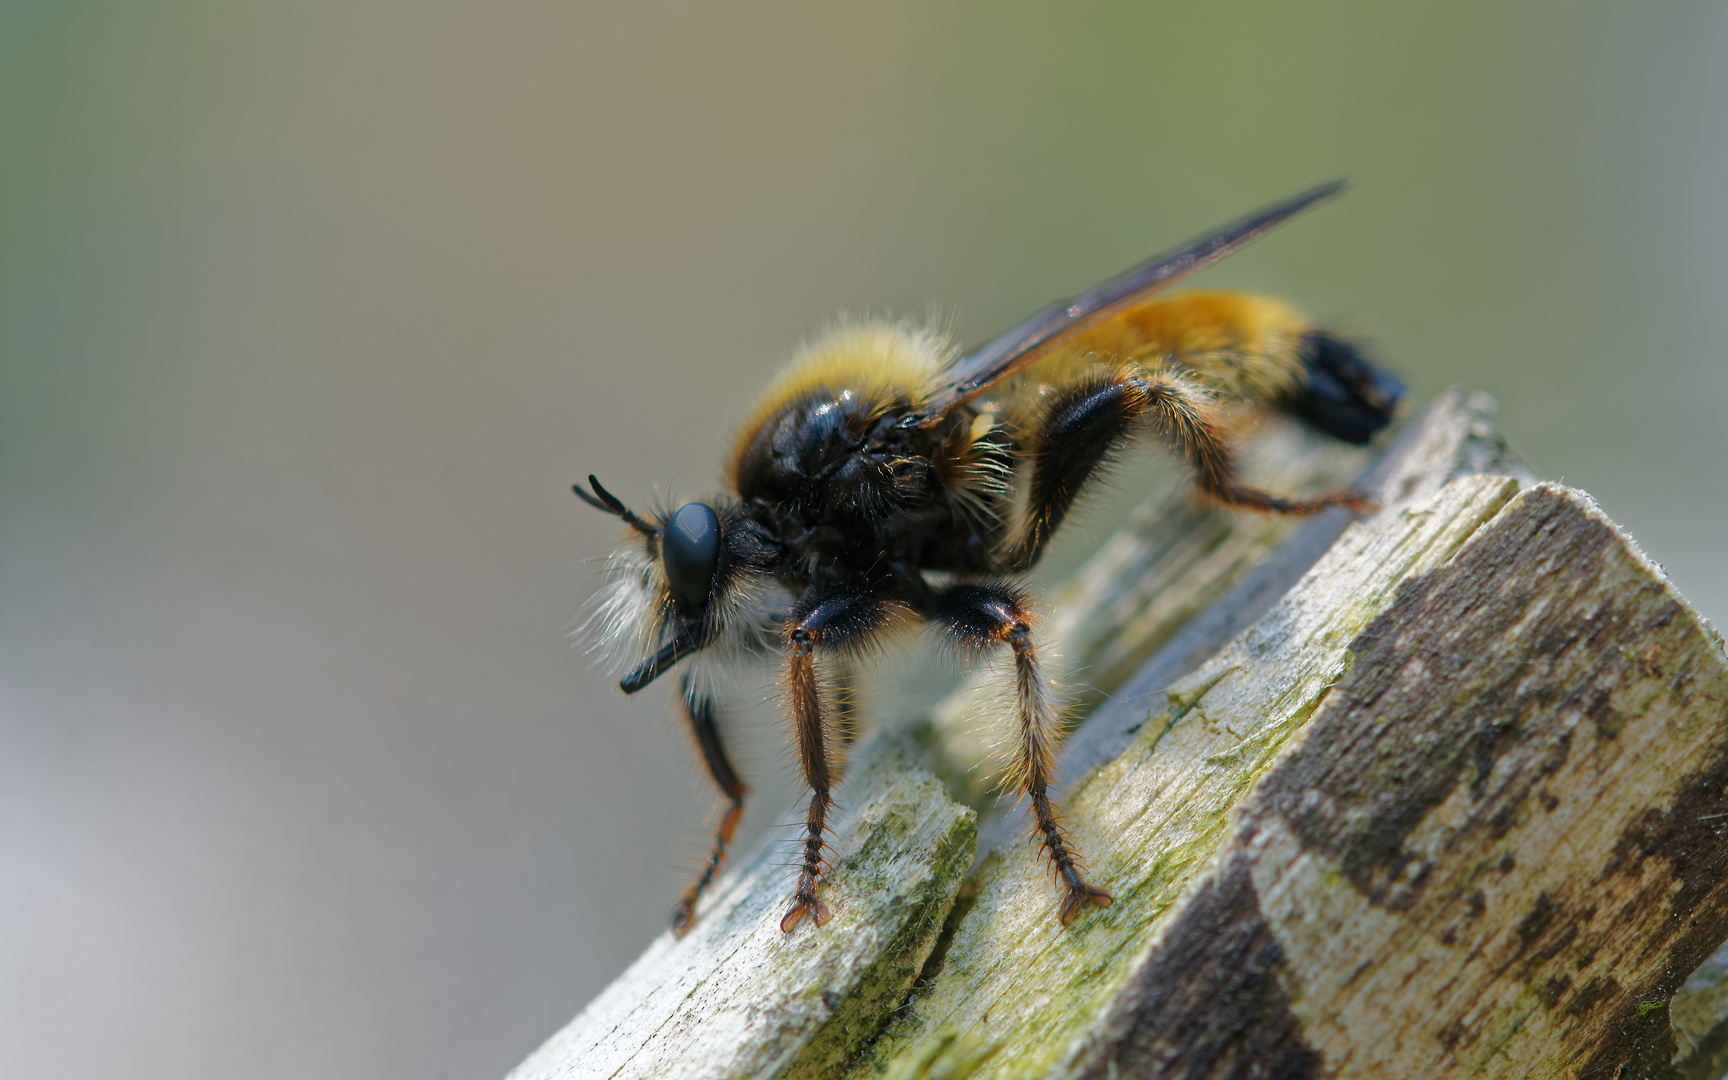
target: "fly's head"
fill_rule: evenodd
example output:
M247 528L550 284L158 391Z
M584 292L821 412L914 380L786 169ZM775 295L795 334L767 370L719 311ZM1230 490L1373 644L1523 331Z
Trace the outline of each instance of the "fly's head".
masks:
M619 518L633 531L607 561L607 583L599 593L583 628L608 667L623 673L619 686L627 693L636 693L685 658L716 644L742 645L755 627L749 611L759 606L778 545L733 499L687 503L669 512L638 516L590 475L588 491L578 484L574 492L592 507Z

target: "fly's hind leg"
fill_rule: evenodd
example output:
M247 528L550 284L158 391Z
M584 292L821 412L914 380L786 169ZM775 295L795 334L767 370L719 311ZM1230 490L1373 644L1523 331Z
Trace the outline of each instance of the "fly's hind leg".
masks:
M831 913L817 892L827 867L824 855L829 813L833 806L832 789L843 773L850 739L844 705L830 710L824 702L836 695L825 693L816 668L816 652L854 642L878 628L888 618L889 608L879 597L866 591L843 588L812 589L801 598L784 627L787 656L785 691L801 768L811 792L801 849L800 870L792 900L780 924L783 932L791 933L809 914L818 927L827 921Z
M683 936L694 923L696 904L723 864L727 850L743 814L743 800L748 790L740 781L726 754L719 732L712 698L696 689L686 676L681 683L680 700L705 764L714 782L721 790L725 808L705 865L699 874L684 891L671 919L671 927L675 936Z
M1064 925L1070 924L1085 904L1110 905L1110 893L1090 885L1084 878L1079 858L1059 820L1049 787L1061 734L1057 711L1035 655L1030 619L1022 593L998 584L966 584L949 588L938 597L932 615L960 645L979 650L1005 644L1011 648L1015 665L1018 727L1011 778L1021 793L1027 796L1040 841L1066 893L1058 915Z
M1149 373L1128 364L1088 374L1053 396L1034 428L1028 455L1031 462L1027 509L1006 564L1021 572L1035 564L1087 483L1143 426L1151 425L1180 452L1193 471L1200 492L1227 505L1280 513L1307 514L1335 505L1362 506L1369 500L1362 493L1347 489L1304 499L1286 499L1237 483L1235 455L1224 434L1214 398L1193 381L1173 374Z
M1363 493L1349 488L1301 499L1284 498L1237 483L1235 454L1224 436L1213 401L1207 393L1191 381L1169 374L1146 374L1125 377L1129 392L1144 399L1144 409L1155 428L1181 453L1193 471L1200 492L1226 505L1286 514L1311 514L1332 506L1364 507L1372 501Z
M1287 411L1327 434L1354 444L1364 444L1389 424L1406 389L1401 381L1369 360L1357 344L1312 322L1291 305L1271 297L1244 293L1200 290L1165 296L1134 306L1078 337L1069 351L1070 358L1101 354L1148 362L1157 358L1193 374L1231 401L1254 401Z

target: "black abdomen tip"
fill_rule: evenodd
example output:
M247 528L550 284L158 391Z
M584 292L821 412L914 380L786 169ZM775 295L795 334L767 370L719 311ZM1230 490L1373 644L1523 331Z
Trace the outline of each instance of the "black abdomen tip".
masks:
M1401 379L1372 365L1352 343L1322 331L1312 331L1303 337L1301 357L1306 377L1289 404L1289 410L1330 435L1355 444L1363 444L1388 425L1406 389Z

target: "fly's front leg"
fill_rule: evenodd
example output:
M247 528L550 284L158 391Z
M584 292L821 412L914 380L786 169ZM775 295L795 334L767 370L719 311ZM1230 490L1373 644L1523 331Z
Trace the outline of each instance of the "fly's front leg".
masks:
M1024 593L1001 585L959 585L945 591L938 599L932 616L961 644L976 651L1006 643L1013 652L1017 694L1017 741L1011 776L1020 793L1029 797L1030 809L1044 850L1066 893L1058 915L1064 925L1071 923L1085 903L1109 906L1110 894L1085 882L1078 856L1061 825L1048 788L1061 735L1057 709L1038 665Z
M792 932L808 914L818 927L827 921L831 913L817 893L826 868L824 853L828 814L833 805L831 791L844 772L844 755L850 741L828 715L816 666L816 650L834 648L863 637L880 626L888 616L888 606L874 594L861 590L834 588L820 591L813 589L800 600L784 627L787 652L786 697L802 772L811 790L798 877L791 903L780 924L783 932Z
M740 781L726 754L717 726L714 701L710 696L697 690L687 675L681 681L680 700L707 769L721 792L726 805L704 868L685 890L670 921L674 936L683 936L694 923L696 904L723 864L725 856L743 812L743 800L748 790Z

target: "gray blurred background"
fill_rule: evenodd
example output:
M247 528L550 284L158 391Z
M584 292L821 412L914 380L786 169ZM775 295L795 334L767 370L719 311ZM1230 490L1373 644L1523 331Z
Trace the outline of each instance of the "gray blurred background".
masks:
M799 340L839 311L947 312L970 341L1163 247L1314 182L1349 173L1357 190L1209 273L1205 284L1275 291L1362 335L1425 396L1458 381L1496 394L1505 430L1542 473L1591 490L1708 615L1728 616L1728 424L1728 12L1720 3L880 4L847 12L790 4L9 1L0 4L0 1074L16 1077L497 1077L570 1017L652 937L703 849L711 797L660 688L627 701L564 638L617 531L567 490L590 470L633 503L711 489L734 422ZM773 723L743 737L757 830L785 806L791 783ZM1109 526L1127 490L1058 552L1071 565Z

